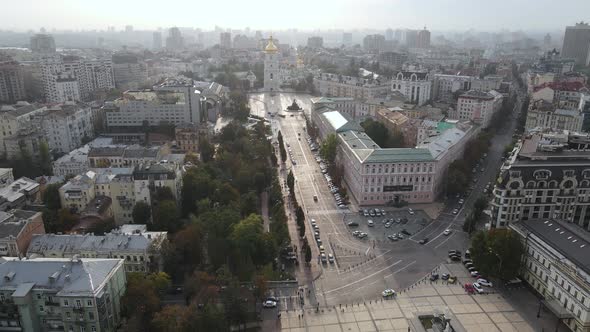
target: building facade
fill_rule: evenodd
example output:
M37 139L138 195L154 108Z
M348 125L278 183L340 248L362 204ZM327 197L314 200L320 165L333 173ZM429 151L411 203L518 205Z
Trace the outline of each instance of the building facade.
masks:
M503 98L501 94L495 91L487 92L482 92L474 90L469 91L460 95L458 99L454 118L463 121L472 121L480 125L484 128L490 125L493 115L501 109Z
M577 227L564 222L552 219L524 220L516 224L511 224L510 228L520 236L525 250L520 272L524 279L538 294L542 299L540 305L552 312L558 319L558 323L562 323L573 331L590 331L590 264L588 260L590 241L586 233Z
M490 228L502 228L519 221L542 219L553 219L565 221L576 224L586 230L590 230L590 200L587 194L590 187L590 154L587 150L590 146L590 137L586 134L564 133L535 133L518 143L507 160L502 167L499 179L494 188L494 198L491 204L492 217Z
M121 299L126 289L126 277L121 259L80 259L76 257L71 259L35 259L21 260L14 258L0 264L0 273L3 277L0 281L0 300L4 303L0 309L0 329L7 331L35 332L40 331L81 331L116 332L121 320Z
M271 36L264 50L264 73L263 90L270 92L275 92L280 90L280 70L279 51L278 47L274 44L272 36Z
M26 95L23 69L18 62L13 60L9 57L4 57L0 54L0 102L7 103L14 103L26 99Z
M83 104L71 104L66 104L51 106L42 116L42 128L45 133L46 142L51 150L58 153L67 153L79 147L94 137L94 131L92 119L92 112L90 106Z
M430 101L432 83L429 74L426 72L399 71L392 81L392 91L398 91L406 97L410 103L416 104L420 106Z
M11 210L7 212L0 212L0 256L23 257L25 256L33 236L36 235L45 234L45 230L41 212L21 210Z
M52 54L56 53L56 47L54 38L50 35L44 34L36 34L30 37L30 48L33 53L40 54Z
M571 58L575 59L576 64L587 66L590 62L590 25L587 23L581 22L576 24L573 26L567 26L564 37L562 52L562 56L565 58Z
M567 130L577 132L582 130L584 119L584 114L578 109L559 109L554 104L541 99L530 102L526 118L525 129L527 130L531 130L539 128L545 128L555 130Z
M382 77L375 78L361 78L328 73L322 73L315 77L314 78L314 84L320 93L321 95L331 97L348 97L365 100L386 94L391 91L391 83Z
M125 90L132 89L138 89L140 86L148 81L148 72L146 63L141 60L137 55L129 53L121 53L112 55L114 82L114 84L117 89Z

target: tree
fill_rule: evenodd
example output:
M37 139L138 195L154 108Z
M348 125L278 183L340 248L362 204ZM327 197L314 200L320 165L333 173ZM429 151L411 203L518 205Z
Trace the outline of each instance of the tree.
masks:
M264 298L268 289L268 282L264 275L258 274L254 277L254 290L253 294L255 298L254 306L255 304L255 307L257 303L259 303L262 298Z
M177 209L176 202L171 200L163 200L165 201L160 201L155 209L153 227L154 230L163 231L168 231L173 233L179 229L181 225L180 222Z
M61 204L60 200L59 189L62 185L62 183L56 183L47 185L43 193L43 201L46 208L53 210L57 210L61 208Z
M524 254L524 248L522 243L518 234L510 230L504 229L500 230L480 231L473 236L471 244L472 248L471 253L474 263L478 266L478 270L485 275L498 278L502 280L509 280L514 278L518 275L520 268L522 255Z
M279 130L277 137L278 142L280 151L281 162L282 160L283 164L286 160L287 158L287 154L284 145L283 137L281 131Z
M389 132L387 128L380 122L376 121L371 118L368 118L360 124L364 129L366 134L381 147L385 148L388 142L389 138Z
M337 150L338 143L338 139L335 134L332 133L327 136L322 143L320 149L320 153L323 159L324 159L332 163L335 161Z
M178 305L172 305L168 306L164 306L161 311L155 313L151 323L152 327L157 331L164 332L177 332L185 330L185 329L188 324L189 312L189 308L184 306Z
M294 187L295 181L294 176L292 170L290 170L287 177L287 185L289 189L292 194L294 193Z
M311 248L306 240L304 243L305 261L306 263L310 263L312 258L312 253Z
M146 203L141 201L136 203L133 209L132 213L133 223L136 224L147 224L150 222L151 214L151 207Z
M305 219L305 214L301 206L297 206L296 211L296 220L298 224L303 223Z
M51 175L53 174L52 167L52 160L51 156L49 152L49 148L48 144L44 141L42 141L39 145L39 154L40 170L42 174L47 175Z
M137 272L131 272L127 274L127 284L126 291L121 301L121 310L123 316L129 318L134 317L138 328L138 330L144 331L148 329L149 321L150 323L154 313L160 309L160 302L155 285L147 276Z
M199 150L202 162L208 162L212 160L214 156L215 152L215 147L210 143L208 139L204 137L200 137L199 140Z

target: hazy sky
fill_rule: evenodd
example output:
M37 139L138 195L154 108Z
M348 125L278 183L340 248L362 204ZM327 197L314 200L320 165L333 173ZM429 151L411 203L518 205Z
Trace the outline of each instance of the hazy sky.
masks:
M492 31L503 29L514 30L545 30L560 29L581 20L590 20L590 0L290 0L68 0L0 0L0 29L11 29L20 30L45 28L50 29L104 29L108 26L114 26L120 29L129 23L136 29L153 29L159 27L177 26L210 29L216 25L226 28L280 29L293 28L303 29L356 28L382 28L391 27L419 28L426 26L432 30L463 30L471 28Z

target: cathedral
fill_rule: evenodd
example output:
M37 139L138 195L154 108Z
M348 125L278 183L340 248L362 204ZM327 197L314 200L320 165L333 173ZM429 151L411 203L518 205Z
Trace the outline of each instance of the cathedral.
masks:
M274 92L279 91L281 83L280 80L280 68L278 48L273 42L272 35L269 40L267 45L264 50L265 55L264 64L264 91L270 92Z

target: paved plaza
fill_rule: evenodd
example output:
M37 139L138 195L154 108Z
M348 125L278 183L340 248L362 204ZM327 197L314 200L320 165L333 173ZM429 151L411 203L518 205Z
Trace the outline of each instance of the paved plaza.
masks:
M320 307L318 312L314 309L282 311L281 316L275 323L274 331L303 332L355 332L386 331L406 332L409 328L414 331L411 319L416 318L418 313L439 312L449 312L456 317L450 324L459 322L466 331L516 331L521 332L534 331L531 327L517 311L508 302L501 294L495 293L480 295L467 295L460 283L470 281L467 277L461 276L458 283L453 285L440 281L433 283L423 279L408 289L401 291L395 299L385 300L377 299L351 304L326 307ZM457 269L452 263L441 267L445 271Z

